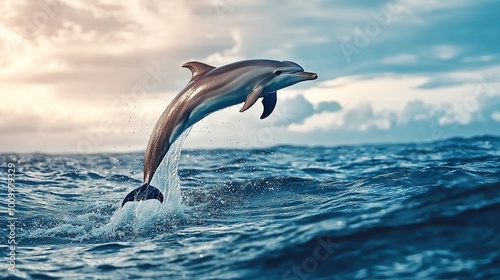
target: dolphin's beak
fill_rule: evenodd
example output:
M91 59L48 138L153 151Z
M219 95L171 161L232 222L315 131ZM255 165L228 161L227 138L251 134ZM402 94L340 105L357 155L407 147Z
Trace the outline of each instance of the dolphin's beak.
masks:
M296 73L290 74L296 76L303 78L305 80L314 80L318 78L318 75L316 73L310 72L298 72Z

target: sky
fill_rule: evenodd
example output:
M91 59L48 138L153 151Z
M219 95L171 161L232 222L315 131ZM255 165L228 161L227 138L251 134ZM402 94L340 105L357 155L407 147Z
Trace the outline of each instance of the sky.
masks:
M144 151L154 123L172 99L190 81L191 73L180 66L185 62L195 60L218 66L245 59L263 58L298 62L307 71L319 73L319 80L304 82L279 91L277 109L265 120L258 119L263 108L258 104L242 114L237 105L212 114L192 128L184 146L190 148L257 148L283 144L317 146L436 141L454 137L470 137L480 135L500 135L500 36L499 2L495 0L297 1L210 0L204 1L160 1L6 0L0 8L0 152L86 153Z

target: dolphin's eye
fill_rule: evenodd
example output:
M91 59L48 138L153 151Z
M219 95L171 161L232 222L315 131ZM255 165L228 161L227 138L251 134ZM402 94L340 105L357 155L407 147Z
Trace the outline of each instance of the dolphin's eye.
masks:
M279 70L275 70L274 73L276 75L280 75L282 72Z

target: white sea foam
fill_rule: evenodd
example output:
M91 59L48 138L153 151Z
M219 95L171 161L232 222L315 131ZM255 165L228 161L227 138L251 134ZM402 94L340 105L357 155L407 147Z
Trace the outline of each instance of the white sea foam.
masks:
M152 180L151 184L159 189L164 195L164 200L162 204L157 200L150 200L138 202L128 203L116 211L111 218L109 223L95 232L103 231L108 234L119 229L124 228L132 230L138 233L147 231L170 224L170 221L189 218L184 211L187 208L181 204L181 200L180 179L178 173L178 164L181 152L183 142L189 133L189 128L175 141L167 153L157 170Z

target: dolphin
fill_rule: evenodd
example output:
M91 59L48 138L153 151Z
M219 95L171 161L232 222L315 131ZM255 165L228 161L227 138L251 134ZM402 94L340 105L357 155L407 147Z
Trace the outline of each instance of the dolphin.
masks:
M143 162L144 170L143 185L135 189L126 196L122 203L122 208L128 201L139 201L151 199L156 199L163 203L163 195L159 189L150 185L153 176L171 146L184 131L208 115L219 110L244 102L239 112L247 111L262 96L263 112L260 118L264 119L272 113L276 105L277 99L276 91L303 81L317 79L318 74L306 71L298 64L290 61L282 61L258 59L256 60L245 60L218 67L211 66L200 62L193 61L185 63L181 66L187 68L192 72L192 77L189 82L172 101L161 115L154 127L148 143Z

